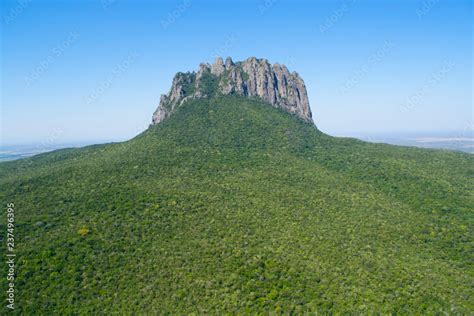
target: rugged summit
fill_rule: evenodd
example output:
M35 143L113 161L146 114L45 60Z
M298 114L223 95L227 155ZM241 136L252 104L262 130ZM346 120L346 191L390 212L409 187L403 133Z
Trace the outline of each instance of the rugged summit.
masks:
M187 100L218 95L237 95L260 98L272 105L283 109L298 116L304 120L312 122L312 117L305 85L303 79L295 72L290 73L286 66L277 63L272 65L265 59L259 59L251 57L244 61L234 63L229 56L224 62L222 58L216 58L214 64L201 63L197 72L177 73L173 80L172 86L168 94L161 96L159 106L153 115L153 124L157 124L167 118L178 107Z

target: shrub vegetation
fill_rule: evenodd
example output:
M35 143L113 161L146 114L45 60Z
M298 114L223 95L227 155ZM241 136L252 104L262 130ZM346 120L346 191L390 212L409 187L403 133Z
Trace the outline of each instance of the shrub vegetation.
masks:
M332 312L421 314L426 313L473 313L473 156L458 152L412 148L362 142L354 139L329 137L309 124L259 101L235 97L218 97L187 102L168 119L126 142L61 150L24 159L0 164L0 196L3 203L15 202L17 245L16 314L55 313L65 314L161 312L165 314L283 313ZM0 289L5 294L7 282L0 282ZM4 233L7 228L3 219L0 229Z

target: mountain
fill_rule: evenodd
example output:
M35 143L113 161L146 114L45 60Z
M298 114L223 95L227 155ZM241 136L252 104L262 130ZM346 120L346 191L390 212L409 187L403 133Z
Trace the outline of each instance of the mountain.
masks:
M331 137L317 130L313 123L280 106L273 106L264 100L243 95L225 95L211 91L211 96L191 98L176 104L170 115L127 142L60 150L16 161L0 163L0 197L4 204L15 203L16 271L16 314L98 314L120 313L205 314L330 313L469 314L474 311L473 226L473 156L459 152L423 149L368 143L353 139ZM0 290L5 294L7 283L0 281ZM0 229L6 231L6 223L3 219Z
M305 85L303 79L295 72L290 73L286 66L277 64L271 65L268 60L251 57L244 61L235 63L228 57L224 63L223 58L216 58L213 65L201 64L197 72L179 73L175 76L169 93L161 96L160 104L153 116L153 124L159 123L169 116L175 109L188 100L192 99L212 97L216 95L237 95L261 99L274 106L285 110L296 115L304 120L312 122L312 117Z

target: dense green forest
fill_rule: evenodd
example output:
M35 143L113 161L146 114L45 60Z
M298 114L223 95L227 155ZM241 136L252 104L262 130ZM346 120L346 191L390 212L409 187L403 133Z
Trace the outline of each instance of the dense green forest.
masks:
M235 97L217 97L186 102L168 119L126 142L61 150L25 159L0 164L0 197L5 210L10 201L15 204L17 266L15 314L63 314L160 312L166 314L183 314L345 312L374 312L410 314L446 312L470 314L474 312L473 190L474 156L458 152L400 147L329 136L317 130L315 126L257 100ZM5 246L6 217L1 222L3 251ZM7 282L1 282L0 289L5 294Z

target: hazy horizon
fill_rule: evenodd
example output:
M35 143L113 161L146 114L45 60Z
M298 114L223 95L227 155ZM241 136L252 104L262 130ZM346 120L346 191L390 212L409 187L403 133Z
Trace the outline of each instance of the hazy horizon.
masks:
M395 145L437 149L444 149L468 152L469 153L474 153L474 134L472 128L471 130L436 132L419 132L413 133L409 132L393 133L354 133L356 134L345 133L331 135L337 137L348 137L361 139L361 140L374 143L383 143ZM4 161L20 159L55 150L67 148L77 148L92 145L102 144L125 141L130 139L105 139L73 140L60 142L53 137L41 142L21 143L4 143L0 144L0 162Z
M401 138L424 137L464 137L474 139L474 130L467 128L463 130L430 131L388 131L380 132L340 131L332 133L317 128L330 136L339 137L345 137L356 138L364 140L371 137L375 137L377 139L397 137ZM76 145L85 144L89 145L96 144L101 144L113 142L121 142L130 140L145 130L144 128L143 130L130 137L93 138L86 138L64 139L58 133L57 136L53 134L49 137L40 140L20 141L4 141L0 142L0 148L14 146L61 146L62 149L66 145Z

